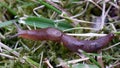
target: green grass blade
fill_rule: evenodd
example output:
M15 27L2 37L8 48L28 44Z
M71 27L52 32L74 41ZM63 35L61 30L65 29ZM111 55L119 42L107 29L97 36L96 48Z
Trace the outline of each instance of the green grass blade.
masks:
M116 32L113 33L117 34L120 34L120 31Z
M15 11L6 4L1 2L0 5L6 8L9 12L15 16L17 15L16 11Z
M90 60L100 68L101 68L101 67L97 61L85 52L82 53L91 59Z
M38 68L39 67L39 63L38 63L27 57L23 57L26 61L32 65L34 65Z
M60 14L62 13L62 12L54 7L47 3L42 0L39 0L40 3L53 10Z

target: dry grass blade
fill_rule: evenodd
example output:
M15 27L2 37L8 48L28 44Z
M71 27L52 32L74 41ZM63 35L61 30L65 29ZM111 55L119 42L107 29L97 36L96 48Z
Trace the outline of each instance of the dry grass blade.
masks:
M20 54L6 45L0 42L0 47L1 47L7 50L13 54L18 57L20 56Z
M16 57L12 56L2 53L0 53L0 56L2 56L6 57L10 59L16 59L14 58Z

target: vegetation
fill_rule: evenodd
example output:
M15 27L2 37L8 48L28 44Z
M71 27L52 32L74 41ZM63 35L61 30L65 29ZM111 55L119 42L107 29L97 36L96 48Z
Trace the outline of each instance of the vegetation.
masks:
M0 68L48 68L46 67L53 68L104 68L119 68L120 66L120 40L119 42L120 36L119 38L120 31L119 33L120 27L120 1L118 0L0 0ZM44 28L48 27L52 27L57 28L66 33L69 35L75 36L77 38L81 40L92 40L105 35L109 33L113 33L116 35L114 39L110 42L108 46L97 53L88 53L84 52L81 54L85 56L84 58L77 54L68 50L62 43L60 44L55 42L49 41L35 41L22 38L19 37L9 38L10 37L17 33L16 26L12 23L15 22L19 25L20 25L22 29L26 29L27 30Z

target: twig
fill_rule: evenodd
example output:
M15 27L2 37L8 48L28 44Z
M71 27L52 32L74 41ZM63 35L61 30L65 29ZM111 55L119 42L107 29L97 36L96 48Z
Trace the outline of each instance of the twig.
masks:
M40 55L41 55L39 66L39 68L41 68L41 66L43 58L43 53L42 51Z
M104 49L102 50L107 50L120 44L120 42L117 43L111 46Z
M80 16L84 13L85 13L89 4L89 2L87 2L85 9L80 13L71 17L72 18L74 18Z
M112 6L111 5L105 13L104 9L103 8L103 12L101 17L96 17L95 21L95 25L93 27L97 29L95 30L99 30L103 29L105 23L105 19L107 16L109 11ZM104 6L104 8L105 8L105 7ZM104 15L103 16L103 14L104 14ZM99 26L100 26L100 27L99 28Z
M65 13L69 16L71 16L71 14L61 7L50 0L44 0L55 7Z
M21 31L22 31L22 30L20 26L15 23L17 22L13 22L16 27L18 32Z
M118 9L120 8L119 6L110 1L107 3L111 3L110 4Z
M60 58L57 58L57 59L59 63L59 64L55 66L57 67L68 68L69 68L69 66L65 61Z
M0 47L2 47L7 50L13 54L18 57L20 56L20 54L6 45L0 42Z
M107 17L108 13L110 10L112 6L110 5L106 12L105 13L105 17Z
M71 20L75 22L87 23L95 24L93 22L85 21L85 20L73 19L73 17L71 17Z
M95 3L99 3L103 0L99 0Z
M5 39L5 35L4 37L0 32L0 39Z
M52 66L47 58L46 57L44 62L50 67L48 68L53 68L53 66Z
M100 49L99 51L97 52L101 55L97 56L97 60L101 67L102 68L104 68L104 63L102 57L102 53Z
M106 3L104 0L103 3L102 16L101 15L102 18L101 25L100 29L103 29L105 22L106 16L107 16L109 11L112 6L110 4L110 6L105 13Z
M73 34L67 33L67 35L76 36L106 36L108 34L102 34L92 33L80 34Z
M41 5L41 6L34 8L33 11L36 16L40 17L42 15L40 15L35 11L44 7L44 5Z
M100 17L102 17L100 29L104 29L103 28L105 21L105 12L106 2L104 0L103 3L102 16Z
M71 61L67 61L68 64L73 64L83 61L90 59L87 57L85 58L72 60Z
M113 68L118 65L120 65L120 61L119 63L109 66L109 68Z
M64 30L63 29L64 32L67 31L78 29L84 29L93 30L97 30L95 28L83 27L74 27L76 28L72 28Z
M59 58L58 60L60 61L60 64L57 65L57 67L62 66L68 67L68 64L73 64L84 61L90 59L87 57L85 58L77 59L68 61L66 62Z
M114 32L117 32L117 30L113 23L110 23L110 24L112 27Z
M101 10L102 10L102 8L92 0L87 0L92 3L96 6Z
M0 53L0 56L2 56L12 59L16 59L14 58L16 57L12 56L2 53Z
M45 41L44 41L40 44L42 45L40 45L33 50L32 53L33 53L41 47L47 42Z
M56 17L57 13L55 12L54 11L50 17L50 19L52 19Z
M0 47L0 52L4 51L3 50L1 46Z

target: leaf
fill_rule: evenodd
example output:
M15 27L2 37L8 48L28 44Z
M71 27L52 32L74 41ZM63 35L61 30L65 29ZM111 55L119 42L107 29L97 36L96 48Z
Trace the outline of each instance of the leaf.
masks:
M73 67L71 68L99 68L99 67L95 65L85 64L78 64Z
M48 19L43 17L28 17L28 18L24 20L26 24L31 26L35 26L39 28L42 28L53 27L57 28L61 30L72 28L72 25L71 27L70 23L64 21L60 22L56 22L53 20Z
M16 20L11 20L7 21L0 23L0 28L10 25L15 21L18 21Z
M27 17L29 18L25 19L25 23L31 26L37 26L35 27L45 28L49 26L50 27L54 27L54 23L52 23L53 21L40 17L41 18L37 17Z

